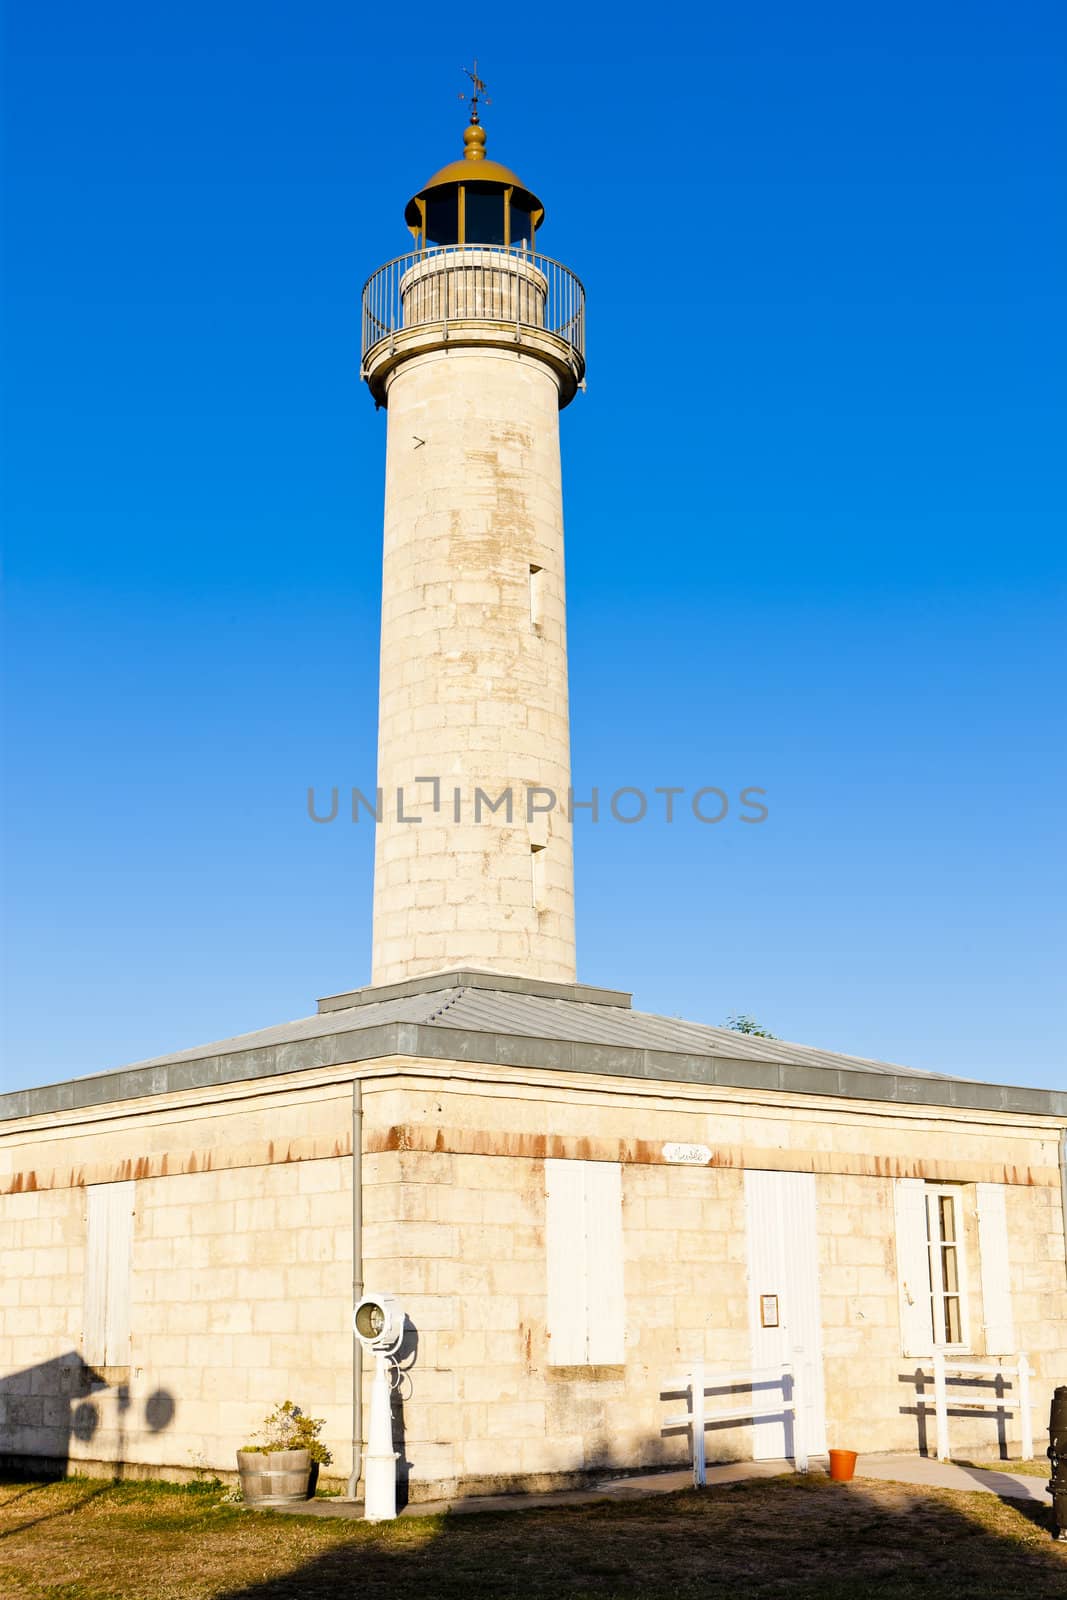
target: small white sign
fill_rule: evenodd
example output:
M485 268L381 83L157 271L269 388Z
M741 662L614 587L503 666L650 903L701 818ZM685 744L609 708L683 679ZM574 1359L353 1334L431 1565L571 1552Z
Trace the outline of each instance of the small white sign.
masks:
M664 1161L671 1164L706 1165L711 1161L711 1149L703 1144L668 1143L663 1146L662 1151Z

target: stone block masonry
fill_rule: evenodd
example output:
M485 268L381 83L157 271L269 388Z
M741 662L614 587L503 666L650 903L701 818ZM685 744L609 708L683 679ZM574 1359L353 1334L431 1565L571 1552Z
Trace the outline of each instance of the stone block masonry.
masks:
M571 982L575 975L571 823L563 811L570 771L558 379L550 366L501 350L440 349L406 359L389 381L383 585L378 782L383 796L383 817L376 830L373 981L378 984L463 965ZM561 800L551 814L527 817L526 792L543 785ZM493 804L510 794L512 810L474 812L477 789ZM457 822L452 807L454 788L461 790L463 814Z
M697 1356L719 1372L750 1365L749 1255L744 1198L745 1167L814 1172L828 1443L867 1451L916 1449L922 1435L911 1362L902 1356L893 1193L896 1172L955 1185L962 1209L973 1356L986 1356L975 1184L1004 1184L1015 1339L1035 1363L1034 1418L1039 1435L1052 1386L1067 1367L1067 1288L1052 1118L875 1105L805 1096L463 1065L411 1061L364 1068L364 1281L402 1296L416 1333L402 1398L403 1445L413 1498L515 1485L565 1484L602 1471L680 1463L687 1441L662 1432L661 1383ZM0 1244L6 1269L0 1309L0 1451L100 1471L121 1458L130 1473L232 1472L235 1451L276 1401L289 1397L325 1420L337 1477L349 1473L351 1240L350 1069L335 1068L6 1123L0 1130ZM620 1171L624 1354L618 1365L552 1365L548 1320L545 1160L614 1164ZM93 1184L133 1183L128 1363L115 1367L85 1359L86 1175ZM989 1454L997 1445L995 1420L953 1418L953 1444ZM743 1457L751 1450L750 1429L708 1430L709 1460ZM672 1141L707 1145L710 1165L670 1166L662 1151Z

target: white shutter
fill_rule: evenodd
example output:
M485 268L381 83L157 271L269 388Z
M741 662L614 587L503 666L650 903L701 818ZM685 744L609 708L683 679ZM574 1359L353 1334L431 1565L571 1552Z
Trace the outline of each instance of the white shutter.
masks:
M86 1188L86 1217L87 1223L84 1289L84 1306L82 1356L88 1365L104 1365L106 1361L107 1285L107 1247L108 1239L106 1201L107 1185L99 1185Z
M584 1364L587 1358L584 1176L581 1162L545 1159L548 1358L550 1365L567 1366Z
M624 1313L621 1201L621 1169L618 1164L545 1159L548 1361L555 1366L623 1364L624 1360Z
M928 1356L933 1352L930 1276L924 1182L920 1179L896 1179L894 1187L898 1283L902 1349L904 1356Z
M130 1289L135 1182L124 1182L89 1186L86 1191L87 1236L84 1290L83 1359L91 1366L129 1366L131 1351L130 1314Z
M1011 1293L1005 1185L978 1182L976 1188L981 1282L986 1353L992 1355L1015 1353L1015 1338Z
M586 1269L588 1361L594 1365L622 1365L625 1360L625 1329L623 1277L621 1167L617 1163L581 1163L585 1170L587 1253Z

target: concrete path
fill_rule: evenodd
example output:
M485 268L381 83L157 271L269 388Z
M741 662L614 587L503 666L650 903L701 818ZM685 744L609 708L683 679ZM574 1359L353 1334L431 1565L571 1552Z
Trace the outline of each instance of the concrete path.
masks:
M1046 1506L1051 1504L1047 1491L1048 1479L1014 1472L973 1468L912 1455L864 1455L857 1462L856 1478L896 1482L924 1488L944 1488L960 1491L993 1493L1004 1499L1036 1501ZM537 1494L498 1495L415 1503L399 1514L406 1517L525 1510L588 1503L606 1499L632 1499L682 1490L691 1487L691 1472L684 1470L604 1480L586 1489ZM792 1474L792 1462L779 1460L707 1466L708 1487ZM311 1501L271 1507L248 1508L296 1515L362 1519L363 1502L337 1498L317 1498ZM825 1470L825 1462L813 1461L815 1471Z
M969 1492L980 1491L993 1493L1004 1499L1031 1500L1050 1506L1051 1500L1047 1490L1049 1478L1012 1472L1008 1462L1003 1470L990 1470L964 1466L954 1462L941 1462L936 1459L909 1455L871 1455L859 1457L856 1472L857 1477L896 1481L924 1487L937 1487Z

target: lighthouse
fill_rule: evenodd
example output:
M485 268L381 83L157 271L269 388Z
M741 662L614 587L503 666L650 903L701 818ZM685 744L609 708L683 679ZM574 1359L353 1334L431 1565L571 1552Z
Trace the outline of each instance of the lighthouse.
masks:
M584 381L584 290L574 273L539 250L546 208L514 172L487 156L476 85L462 156L443 167L409 200L404 214L415 248L374 272L363 292L362 375L387 420L378 742L378 809L374 875L372 984L385 985L435 972L472 968L562 983L576 977L563 522L559 417Z
M929 1370L983 1380L989 1406L941 1407L939 1444L975 1455L1012 1408L1024 1457L1067 1367L1067 1301L1061 1195L1067 1191L1067 1092L964 1080L633 1008L629 991L576 983L559 418L584 381L584 293L573 273L542 253L546 211L536 193L488 155L475 104L460 154L407 201L408 249L365 284L361 370L387 429L379 762L374 920L373 984L319 998L316 1013L69 1081L0 1094L0 1381L0 1444L6 1464L37 1475L65 1464L94 1475L174 1478L191 1459L232 1475L235 1442L260 1435L265 1395L298 1395L354 1500L363 1475L369 1517L393 1511L400 1449L410 1503L601 1484L606 1475L686 1466L693 1430L670 1421L686 1391L697 1423L707 1394L707 1460L820 1458L832 1440L869 1454L924 1448ZM250 1494L268 1482L254 1450L242 1470ZM294 1495L310 1492L311 1479L286 1472ZM404 1369L390 1390L385 1360ZM364 1346L377 1370L364 1385Z

